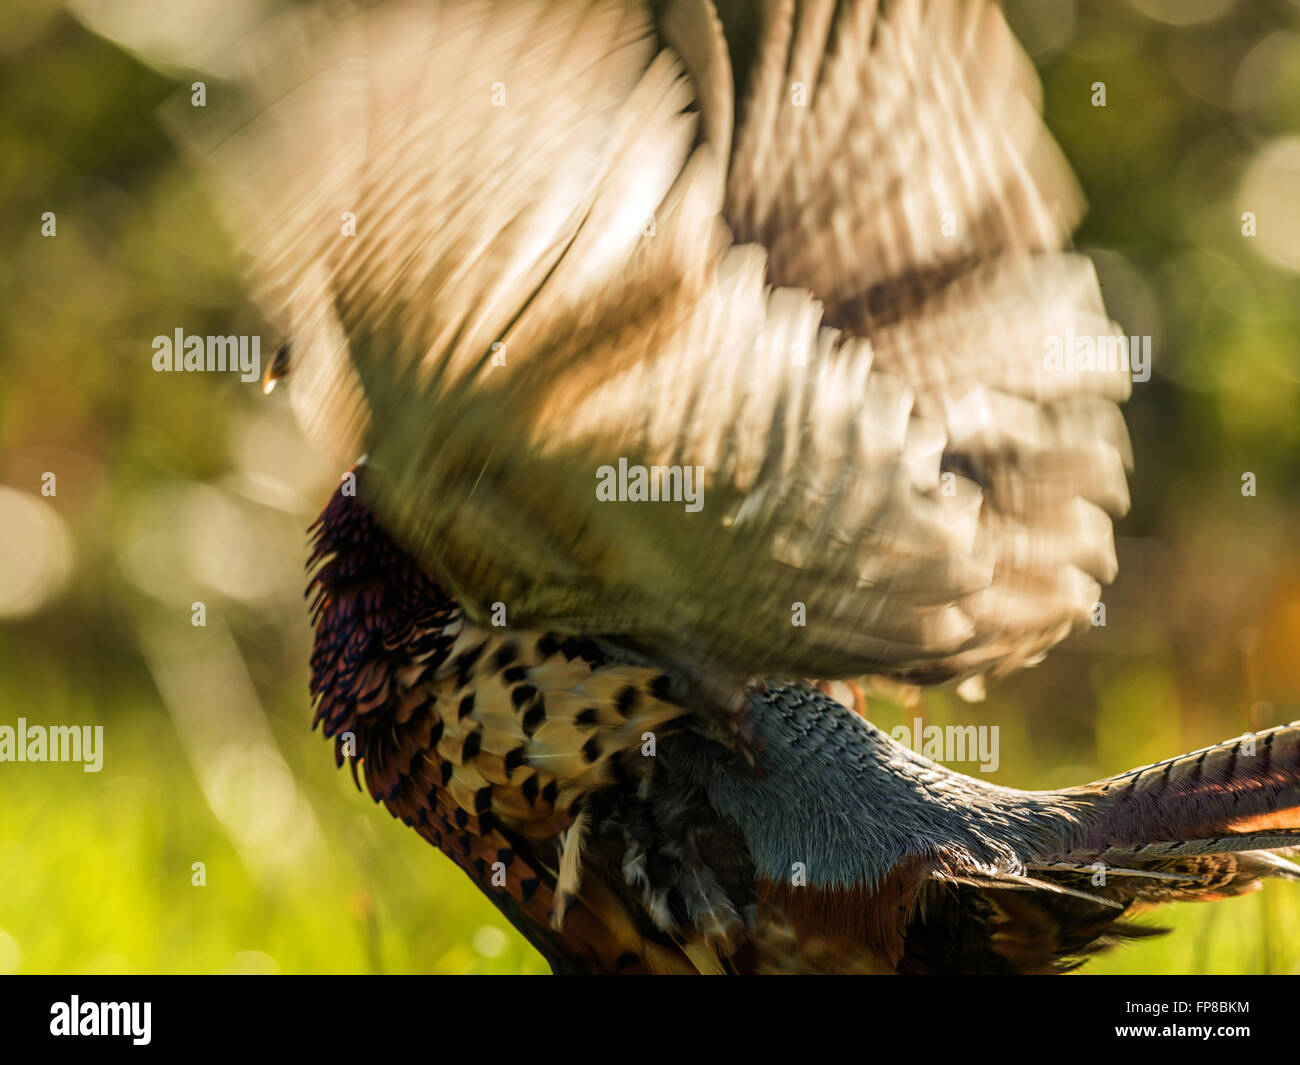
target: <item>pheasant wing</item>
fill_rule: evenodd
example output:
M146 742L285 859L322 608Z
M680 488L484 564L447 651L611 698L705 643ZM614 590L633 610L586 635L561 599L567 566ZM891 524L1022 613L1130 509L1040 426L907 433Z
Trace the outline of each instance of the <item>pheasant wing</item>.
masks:
M208 164L268 314L294 342L292 401L308 431L345 462L366 450L374 505L393 535L480 616L504 603L509 624L619 635L658 653L744 674L851 675L870 671L930 680L1025 661L1081 619L1115 566L1106 510L1124 506L1123 375L1044 370L1044 335L1110 333L1088 263L1053 252L1072 221L1072 192L1025 89L1033 77L992 4L895 5L879 20L867 4L772 6L764 25L751 100L732 149L731 71L719 21L704 0L668 5L657 23L633 0L455 1L294 9L260 32L202 110L184 103L172 124ZM806 60L818 66L799 114L771 89ZM944 244L941 209L950 203L964 236Z

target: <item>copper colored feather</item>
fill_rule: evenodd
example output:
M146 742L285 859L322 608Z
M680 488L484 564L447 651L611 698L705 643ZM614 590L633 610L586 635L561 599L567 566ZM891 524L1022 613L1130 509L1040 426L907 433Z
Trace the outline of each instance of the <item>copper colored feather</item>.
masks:
M1085 786L1053 792L1017 792L954 773L899 746L850 710L807 685L761 685L746 692L742 740L707 725L713 709L692 684L608 640L474 626L456 603L389 540L362 499L338 493L315 527L313 688L317 721L378 801L453 859L560 972L1060 972L1109 945L1157 931L1126 919L1149 905L1178 900L1218 899L1254 890L1266 876L1300 879L1298 868L1268 850L1300 846L1300 722Z

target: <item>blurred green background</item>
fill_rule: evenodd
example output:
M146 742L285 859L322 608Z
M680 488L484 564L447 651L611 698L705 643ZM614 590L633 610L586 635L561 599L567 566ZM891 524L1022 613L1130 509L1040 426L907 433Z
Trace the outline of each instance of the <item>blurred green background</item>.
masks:
M177 85L100 39L51 2L10 0L0 9L0 700L0 723L104 724L104 771L89 775L78 765L0 763L0 972L542 972L547 967L451 864L358 792L308 725L305 529L342 472L322 467L303 444L283 400L231 376L154 374L150 339L160 333L262 333L266 358L276 343L241 288L238 266L203 191L160 130L153 113ZM1007 13L1042 71L1047 121L1075 168L1091 206L1077 243L1095 256L1111 312L1130 333L1154 337L1154 372L1126 408L1136 455L1132 513L1118 525L1121 577L1106 593L1107 625L1073 637L1038 668L1001 682L975 707L942 690L923 696L927 723L997 723L1002 729L998 782L1038 788L1073 784L1300 716L1300 513L1300 4L1294 0L1020 0ZM1093 962L1086 972L1300 972L1300 889L1276 883L1246 900L1169 908L1151 919L1176 931ZM915 709L873 697L869 715L885 728L913 719ZM190 626L193 603L206 604L207 627ZM57 495L41 497L43 473L56 473ZM56 213L57 236L41 235L45 211ZM1256 236L1242 235L1242 212L1255 212ZM192 886L193 863L204 862L207 886ZM1244 472L1256 474L1257 495L1242 496ZM1093 107L1094 82L1106 84L1106 107Z

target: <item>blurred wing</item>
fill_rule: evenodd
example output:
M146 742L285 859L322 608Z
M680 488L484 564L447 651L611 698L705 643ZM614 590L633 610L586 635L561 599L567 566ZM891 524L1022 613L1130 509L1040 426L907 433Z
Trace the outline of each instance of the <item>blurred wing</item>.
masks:
M343 462L366 450L374 506L393 535L480 616L502 602L510 625L619 635L663 654L745 674L849 675L872 672L933 679L1031 659L1083 617L1115 566L1105 510L1124 507L1123 374L1044 370L1044 337L1111 333L1088 262L1056 253L1078 204L1030 99L1033 75L992 4L895 5L877 22L870 4L769 6L745 119L733 133L730 66L719 20L705 0L669 4L656 25L633 0L454 1L292 9L242 50L237 75L210 89L207 109L180 104L172 125L207 162L266 309L295 346L290 392L304 426ZM800 99L784 83L808 65Z
M941 468L976 485L981 495L976 543L992 567L987 587L957 601L973 635L957 658L962 672L986 664L1016 665L1031 660L1084 618L1116 570L1110 515L1127 509L1128 441L1116 402L1128 397L1129 379L1120 362L1075 372L1044 362L1058 339L1063 353L1078 337L1104 350L1113 333L1090 262L1059 251L1083 210L1071 173L1040 119L1039 82L995 5L978 1L876 3L770 0L762 5L763 35L730 173L726 213L737 238L765 245L771 283L806 287L825 303L825 321L851 334L871 337L878 369L901 378L916 396L912 415L939 423L944 438Z

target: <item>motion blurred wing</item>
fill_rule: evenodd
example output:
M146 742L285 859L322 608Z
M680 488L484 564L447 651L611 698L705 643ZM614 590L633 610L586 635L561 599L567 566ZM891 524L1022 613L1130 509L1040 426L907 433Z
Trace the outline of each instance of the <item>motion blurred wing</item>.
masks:
M656 21L632 0L460 2L297 8L267 26L241 55L237 77L210 88L208 109L180 108L173 124L207 162L268 314L293 342L292 401L307 430L345 464L365 450L374 505L391 533L480 616L499 601L511 625L614 634L663 654L745 674L850 675L874 671L929 680L1028 661L1082 618L1115 567L1106 511L1124 508L1125 436L1114 403L1128 391L1124 374L1044 370L1045 336L1111 332L1088 262L1056 252L1077 212L1077 195L1038 118L1031 71L992 4L893 5L877 19L870 4L770 6L742 122L733 124L729 60L719 20L703 0L661 6ZM597 494L619 465L703 470L673 502L608 502ZM808 67L801 105L784 84Z
M947 663L962 670L1030 661L1084 618L1116 571L1110 516L1127 510L1128 441L1117 405L1131 387L1124 366L1101 366L1076 372L1044 362L1056 339L1067 352L1078 337L1105 349L1113 333L1090 262L1059 251L1082 212L1082 201L1070 171L1041 121L1038 80L995 5L979 2L894 3L770 0L761 6L762 35L730 174L726 215L737 237L765 245L771 283L806 287L825 303L825 321L850 334L871 338L878 369L901 378L916 395L912 415L939 423L944 438L941 468L975 486L982 495L976 544L991 566L988 586L956 601L973 634L967 646Z

